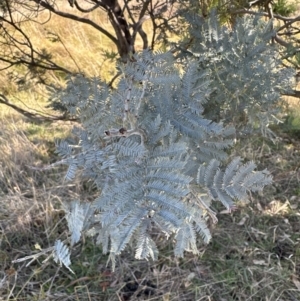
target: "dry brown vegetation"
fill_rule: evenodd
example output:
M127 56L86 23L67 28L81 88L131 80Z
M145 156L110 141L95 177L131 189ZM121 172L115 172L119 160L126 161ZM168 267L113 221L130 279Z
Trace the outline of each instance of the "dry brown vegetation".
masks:
M165 241L163 237L157 236L161 251L158 262L135 261L129 249L120 256L114 273L106 266L107 256L102 254L101 249L87 238L75 247L72 253L72 265L75 275L54 263L52 259L40 258L28 265L28 261L12 265L12 260L34 254L53 245L55 240L66 235L66 225L61 208L62 203L77 198L88 200L96 193L89 185L78 180L68 183L64 181L64 167L43 171L33 170L31 166L44 166L56 160L54 139L66 137L72 125L58 122L47 124L32 123L11 110L1 106L0 157L0 300L30 301L55 300L59 301L70 300L110 300L213 301L251 301L293 301L300 300L300 211L300 168L299 164L300 144L300 118L293 118L274 129L279 137L276 144L258 137L251 138L246 145L237 146L239 155L258 162L261 168L268 168L274 176L274 184L266 189L263 195L253 195L251 203L231 214L221 211L218 225L213 227L213 241L207 246L199 245L201 256L188 255L183 259L175 259L172 253L172 241ZM77 69L76 64L89 75L110 76L109 62L104 62L99 55L103 48L110 49L111 45L90 28L54 17L46 28L59 35L63 43L49 43L45 38L47 34L37 23L28 29L35 43L50 48L54 56L71 68ZM2 74L0 78L1 87L12 95L12 99L21 105L45 111L46 92L40 87L22 92ZM289 101L294 112L300 111L298 103ZM52 73L53 79L63 83L64 79ZM104 22L103 16L94 16Z

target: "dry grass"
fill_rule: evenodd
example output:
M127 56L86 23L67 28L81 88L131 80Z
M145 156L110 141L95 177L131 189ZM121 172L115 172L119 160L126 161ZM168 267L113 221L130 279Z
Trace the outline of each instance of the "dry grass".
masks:
M298 140L281 132L282 137L278 146L258 138L239 150L249 159L255 158L264 167L268 167L275 177L273 186L268 187L262 196L253 196L252 203L232 214L219 214L219 224L213 229L213 241L206 247L199 243L200 256L188 255L183 259L173 258L171 241L159 242L161 252L157 262L135 261L132 255L133 251L129 249L118 259L116 271L112 273L109 267L106 267L107 256L101 253L101 249L88 239L76 246L72 253L72 265L75 275L58 266L51 260L44 262L42 258L26 267L26 262L12 265L10 261L39 251L35 249L36 243L43 248L51 246L54 240L65 235L65 223L62 213L59 209L61 200L78 196L85 191L79 183L72 187L60 185L61 176L54 171L47 173L29 171L19 179L13 177L20 188L13 191L7 183L6 187L11 190L2 195L1 204L1 246L0 259L3 266L1 288L3 300L26 300L173 300L183 301L205 300L210 301L237 300L241 301L280 300L300 300L300 292L299 205L300 196L298 155L300 151L300 144ZM18 153L4 162L9 162L8 171L14 168L19 173L38 156L36 153ZM20 145L27 148L31 145L31 152L38 150L28 140L20 135ZM1 158L8 157L8 153L1 153ZM44 181L44 188L37 181ZM25 187L20 187L21 182Z
M156 237L161 250L158 262L135 261L132 255L130 248L119 257L114 274L106 265L107 256L102 254L101 249L87 238L75 247L72 253L72 267L76 275L72 275L51 260L43 262L46 257L40 258L26 267L27 262L12 265L12 260L37 253L39 247L45 249L53 245L55 239L66 237L66 225L61 208L61 202L78 198L90 200L94 193L85 184L77 180L71 183L64 183L64 167L42 172L34 170L29 166L43 166L57 160L54 151L54 138L63 138L67 136L72 125L59 123L47 124L36 124L22 118L14 112L2 106L0 113L1 126L0 143L0 300L32 301L102 300L219 301L281 301L300 301L300 258L299 239L300 235L299 216L300 186L299 161L300 145L299 138L300 128L279 127L275 129L281 138L276 145L259 138L252 138L248 144L239 147L238 154L260 163L260 168L268 168L274 176L274 184L266 189L263 196L253 195L251 204L231 214L219 214L219 224L213 228L213 241L207 246L199 244L200 256L188 255L183 259L174 259L172 252L172 242ZM109 42L93 30L83 25L70 23L54 17L47 28L59 36L64 43L52 43L46 40L47 33L38 24L26 25L36 44L48 47L60 62L76 71L76 64L90 76L110 77L109 62L104 62L99 55L103 48L111 49ZM7 82L3 73L0 77L0 83L18 104L44 111L47 96L42 86L35 90L19 91L17 86ZM54 74L50 74L54 80L63 84L64 79ZM298 102L289 101L294 111L299 108ZM106 22L101 14L95 14L93 18ZM76 60L70 59L68 50Z
M277 145L255 136L248 144L240 146L238 150L239 155L259 162L262 168L268 168L275 177L274 184L266 189L263 196L253 196L252 203L231 214L219 214L219 223L213 228L213 241L207 246L199 244L200 256L188 255L183 259L175 259L172 252L172 241L165 241L160 237L156 238L161 249L158 262L135 261L133 257L133 250L128 249L117 261L117 267L114 273L106 265L107 255L103 255L100 248L87 238L72 250L72 268L75 272L74 276L51 260L44 262L45 256L27 266L25 262L11 265L12 260L39 252L38 247L45 249L53 245L55 239L66 237L66 225L61 208L61 202L77 198L92 198L91 194L81 182L63 183L64 168L41 172L29 168L29 166L44 165L56 160L53 151L53 136L63 137L68 131L68 125L58 133L57 128L63 124L40 125L30 124L16 117L2 119L5 125L0 137L0 160L1 164L0 183L1 192L0 201L1 206L0 221L0 300L58 300L131 300L192 301L196 300L219 301L227 300L250 301L300 300L299 213L300 189L299 159L300 143L296 136L284 132L279 128L275 129L281 137Z

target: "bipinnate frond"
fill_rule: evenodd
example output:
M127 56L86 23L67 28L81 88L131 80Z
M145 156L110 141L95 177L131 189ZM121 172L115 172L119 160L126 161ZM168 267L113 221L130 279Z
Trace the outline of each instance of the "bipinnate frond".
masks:
M241 165L241 158L235 158L227 167L224 172L221 170L219 161L215 160L211 160L207 166L203 165L199 167L197 178L197 183L205 188L211 199L221 201L225 207L229 210L233 209L235 207L234 200L236 199L240 201L247 201L248 197L247 193L253 191L259 191L263 189L265 185L269 185L272 181L272 177L268 171L255 171L256 165L251 161Z
M140 259L148 259L149 257L153 260L157 260L159 252L155 243L148 232L151 225L151 220L147 219L143 219L138 232L136 236L136 249L135 258Z
M181 226L179 230L176 234L175 236L176 242L174 249L174 254L178 257L183 257L184 255L184 251L188 251L193 253L194 254L198 254L198 250L196 241L197 241L196 231L195 230L193 226L193 224L188 221L185 221Z
M200 211L198 207L197 210L194 215L193 217L193 221L194 229L200 236L204 242L204 243L208 244L210 241L212 237L211 233L207 225L206 220L204 217L206 215L205 213Z
M75 178L76 174L76 172L78 168L75 161L73 162L75 163L70 164L66 173L65 178L65 179L69 181Z
M71 234L71 247L75 244L80 240L81 234L81 233L85 227L86 229L92 221L92 213L93 211L89 203L82 203L78 200L74 200L69 204L65 204L65 210L66 214L65 217L67 221L68 225L68 228Z
M74 273L70 267L71 263L70 259L70 255L69 248L60 240L58 240L55 242L53 255L54 259L55 262L60 264L61 265L63 264L68 270L74 274Z

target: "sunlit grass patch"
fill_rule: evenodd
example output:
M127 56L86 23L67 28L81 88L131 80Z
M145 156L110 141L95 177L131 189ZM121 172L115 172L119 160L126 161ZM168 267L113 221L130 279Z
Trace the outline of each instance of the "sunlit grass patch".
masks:
M30 167L43 165L50 162L54 149L54 139L66 137L69 133L70 127L65 124L58 127L54 124L48 125L48 127L24 121L21 119L16 121L13 117L8 119L2 119L2 131L0 134L0 162L1 166L0 181L0 188L6 191L14 189L14 187L19 187L21 191L29 186L33 184L40 185L42 178L37 176L35 171L30 169Z

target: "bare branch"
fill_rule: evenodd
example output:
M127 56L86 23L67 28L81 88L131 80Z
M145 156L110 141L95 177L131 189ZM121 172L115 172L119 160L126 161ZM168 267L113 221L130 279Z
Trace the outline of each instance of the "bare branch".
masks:
M58 71L62 71L69 74L72 72L63 67L58 65L51 60L50 57L46 57L45 53L37 51L34 47L28 35L23 31L21 27L12 20L8 20L0 16L2 23L1 31L2 29L2 36L6 41L1 42L2 45L11 48L17 49L20 55L16 56L15 51L11 50L11 52L0 56L0 60L8 65L3 67L0 70L4 70L9 68L15 65L25 65L31 68L33 67L37 67L48 70ZM18 39L15 35L10 34L8 29L2 24L7 24L13 28L17 32L22 36ZM24 50L24 46L26 47Z
M117 72L117 74L112 78L108 84L108 87L113 88L113 84L116 79L122 74L121 72Z
M143 22L151 18L149 17L151 16L143 16L134 26L134 30L132 35L132 39L134 43L135 42L137 33L140 35L143 41L143 49L147 49L148 47L148 39L147 35L142 28L142 26Z
M133 26L136 22L132 12L132 9L129 7L128 2L130 1L126 0L124 2L124 6L123 10L126 9L126 13L127 12L130 19L133 24Z
M283 95L288 96L290 96L300 98L300 91L298 90L294 90L290 92L283 93Z
M59 116L48 116L42 115L36 112L34 113L27 111L13 104L2 94L0 94L0 104L4 104L4 105L8 106L24 116L32 120L43 122L46 121L56 121L60 120L67 121L79 121L75 118L71 118L66 114Z
M274 38L276 42L283 46L287 48L290 47L290 43L287 42L281 38L276 34Z
M294 23L298 21L300 21L300 15L294 18L292 18L285 22L286 23L277 29L278 32L284 29L289 27L290 26Z
M81 12L86 13L94 11L96 9L102 5L99 3L95 3L97 4L92 7L88 9L85 9L81 8L76 0L74 0L75 7ZM70 2L69 2L71 6L73 7L73 5L71 5L72 2L71 1L71 0L70 1Z
M72 20L90 25L105 35L117 46L118 46L118 40L110 33L102 27L97 24L91 20L68 13L60 11L56 9L48 3L44 1L35 0L31 0L33 1L37 4L62 17L67 18Z

